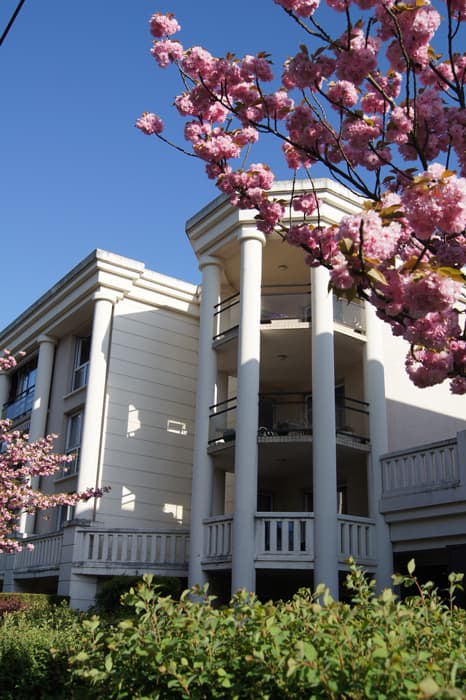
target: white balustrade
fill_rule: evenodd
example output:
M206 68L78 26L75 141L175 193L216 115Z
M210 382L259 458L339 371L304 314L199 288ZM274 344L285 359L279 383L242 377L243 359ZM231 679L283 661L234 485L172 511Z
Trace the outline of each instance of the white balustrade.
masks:
M279 562L301 561L314 562L314 514L305 513L260 513L255 517L256 560ZM351 556L359 563L375 563L374 539L375 535L375 522L368 518L346 515L338 517L339 549L339 559L342 564ZM205 561L212 562L222 560L226 562L231 561L231 535L232 515L209 518L203 522L206 528L205 551Z
M284 560L295 559L310 561L314 559L314 548L313 517L307 513L269 513L256 516L256 559Z
M104 566L135 564L156 565L186 565L188 559L189 535L187 531L172 530L167 531L126 530L120 529L109 530L89 528L78 529L79 542L78 551L78 559L85 565L106 565Z
M54 568L60 565L62 541L63 537L62 533L56 533L52 535L38 536L31 536L21 541L22 551L15 555L15 570L27 570L41 568ZM28 545L32 545L34 549L27 549Z
M381 459L383 487L383 496L397 495L403 492L416 492L444 488L450 488L460 481L457 439L452 439L419 448L393 453Z
M213 517L205 520L204 523L206 528L205 555L206 559L224 559L231 560L232 550L232 527L233 517L230 515Z
M366 518L354 516L340 515L337 517L338 523L339 557L340 562L345 562L350 556L358 563L362 563L369 562L375 559L374 543L375 531L375 521Z

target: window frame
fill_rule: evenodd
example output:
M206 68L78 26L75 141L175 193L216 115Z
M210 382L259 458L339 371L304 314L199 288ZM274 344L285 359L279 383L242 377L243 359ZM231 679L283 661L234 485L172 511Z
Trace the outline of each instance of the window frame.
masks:
M64 465L61 476L63 477L70 476L74 476L79 473L80 459L80 455L82 440L82 436L84 417L84 410L82 407L67 415L67 419L64 454L67 455L74 454L75 456L73 460ZM76 439L71 440L73 433L73 421L78 418L80 422L78 427Z
M71 391L75 391L87 385L90 359L91 335L87 336L81 336L76 338L74 355ZM83 347L84 349L86 343L88 346L84 355L87 359L83 360Z

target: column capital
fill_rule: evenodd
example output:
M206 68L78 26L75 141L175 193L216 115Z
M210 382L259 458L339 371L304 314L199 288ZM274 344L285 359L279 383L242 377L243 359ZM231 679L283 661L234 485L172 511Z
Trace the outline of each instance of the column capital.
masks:
M211 265L219 267L223 267L223 262L218 258L211 255L207 254L200 257L198 266L200 271L201 271L207 266Z
M258 240L264 246L266 242L266 238L264 234L257 229L251 228L242 227L238 233L237 238L241 243L246 240Z
M93 293L92 298L94 302L101 301L106 301L113 305L117 301L118 295L110 290L100 290Z
M38 342L39 346L46 343L51 343L49 344L55 345L57 341L55 338L47 334L41 334L37 339L37 344Z

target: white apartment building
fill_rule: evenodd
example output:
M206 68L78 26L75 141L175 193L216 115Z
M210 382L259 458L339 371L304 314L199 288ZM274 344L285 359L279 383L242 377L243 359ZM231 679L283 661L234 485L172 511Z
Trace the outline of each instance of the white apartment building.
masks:
M187 222L187 231L202 274L201 288L146 270L143 264L96 250L0 334L0 346L27 353L18 369L1 377L0 398L5 414L36 438L49 432L59 433L56 449L76 455L70 470L40 484L42 489L69 490L97 485L111 485L111 492L94 503L80 504L74 511L27 519L23 529L34 550L0 557L3 590L52 590L70 596L72 605L85 608L92 603L99 581L112 575L151 572L189 577L189 584L208 582L212 590L224 597L242 586L265 597L282 597L323 580L337 596L350 554L375 576L380 586L388 585L393 568L413 556L426 572L466 569L466 416L463 398L450 396L446 387L417 390L403 372L406 348L365 305L340 303L327 290L327 272L305 266L302 253L274 236L266 238L255 227L254 211L237 211L221 196ZM342 186L325 179L315 182L323 220L328 224L358 210L359 200ZM275 189L285 199L291 195L292 183L280 182ZM307 185L294 183L294 192Z

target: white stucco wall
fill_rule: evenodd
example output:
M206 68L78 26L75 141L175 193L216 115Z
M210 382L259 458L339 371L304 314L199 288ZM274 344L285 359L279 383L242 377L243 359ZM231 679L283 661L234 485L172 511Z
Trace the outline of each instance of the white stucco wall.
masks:
M466 396L453 396L449 390L448 383L423 389L417 388L408 377L404 368L405 358L409 347L406 341L393 337L387 325L380 323L384 339L385 380L389 436L389 450L397 450L448 438L454 437L457 432L466 428Z
M140 302L125 300L117 304L114 317L109 368L102 474L101 482L111 486L111 492L100 501L97 519L109 527L158 527L189 526L191 473L197 362L197 342L198 326L196 318L165 308L152 308Z

